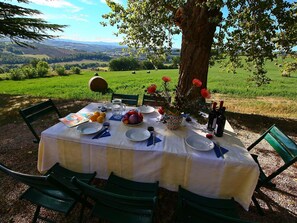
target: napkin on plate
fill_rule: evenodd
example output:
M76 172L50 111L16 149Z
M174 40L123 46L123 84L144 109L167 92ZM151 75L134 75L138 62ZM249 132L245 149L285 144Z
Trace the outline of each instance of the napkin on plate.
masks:
M120 121L122 120L123 116L118 117L114 117L114 115L110 117L109 120Z
M147 142L147 146L153 145L153 134L150 134L152 135L148 138ZM155 143L156 143L163 141L159 138L155 136Z
M229 150L226 149L221 146L219 149L219 146L216 144L215 143L214 149L215 153L217 157L217 158L221 157L221 155L227 153ZM221 147L221 151L220 153L220 149ZM222 154L221 153L222 151Z

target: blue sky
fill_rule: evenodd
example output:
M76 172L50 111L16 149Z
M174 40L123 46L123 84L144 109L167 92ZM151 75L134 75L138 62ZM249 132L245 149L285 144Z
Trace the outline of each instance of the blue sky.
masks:
M63 33L55 33L55 35L59 35L60 38L67 39L83 41L93 41L116 42L121 42L121 37L117 37L112 33L116 32L116 27L103 27L99 22L103 20L102 15L111 11L107 5L106 6L105 0L30 0L30 4L20 4L23 6L29 8L36 9L42 12L44 15L38 16L51 23L67 25L69 26L65 28ZM179 36L175 36L174 47L180 48L181 41ZM126 0L117 0L115 1L122 4L126 4Z

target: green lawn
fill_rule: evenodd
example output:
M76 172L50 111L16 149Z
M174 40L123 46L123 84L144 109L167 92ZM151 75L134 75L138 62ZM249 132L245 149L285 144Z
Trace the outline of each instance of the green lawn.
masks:
M259 96L281 97L292 100L297 99L297 93L296 89L297 83L297 73L292 74L291 77L281 77L279 68L271 63L267 63L268 71L268 75L272 80L270 84L260 87L256 87L254 83L247 81L249 75L247 71L239 69L237 74L232 74L221 70L218 65L209 69L208 87L212 93L225 94L234 97L240 97L251 98ZM81 75L59 76L35 79L30 79L19 81L6 80L0 81L0 94L9 94L28 95L44 97L74 99L94 99L109 98L109 95L103 96L97 93L91 92L88 87L88 80L94 75L95 71L83 71ZM144 91L150 84L154 83L160 86L162 76L166 75L172 77L171 88L174 89L178 79L178 70L152 70L149 74L145 71L136 71L136 74L132 74L131 71L115 72L98 72L108 83L111 91L119 93L130 93L143 95Z

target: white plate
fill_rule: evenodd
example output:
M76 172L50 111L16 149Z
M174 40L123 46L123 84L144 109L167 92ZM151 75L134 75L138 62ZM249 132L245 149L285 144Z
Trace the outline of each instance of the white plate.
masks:
M129 140L134 141L142 141L147 140L150 136L150 132L148 130L140 128L135 128L137 129L131 129L127 131L126 132L126 136Z
M82 134L88 135L89 134L93 134L97 132L102 128L102 124L95 122L89 122L82 124L77 127L77 130Z
M208 151L214 148L214 143L210 140L207 138L197 134L195 135L193 135L186 138L185 141L188 146L195 150L202 151Z
M151 106L148 106L144 105L142 106L141 106L138 108L140 112L144 114L148 114L154 112L155 110L155 108Z

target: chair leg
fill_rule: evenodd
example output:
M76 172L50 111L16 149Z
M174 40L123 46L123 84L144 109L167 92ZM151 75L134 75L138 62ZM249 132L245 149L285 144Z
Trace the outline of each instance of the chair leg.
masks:
M253 194L252 199L252 200L256 207L258 212L261 216L264 216L264 213L257 200Z
M82 223L83 221L83 215L85 207L82 203L82 205L80 213L79 222Z
M37 219L38 218L41 206L37 206L36 208L32 222L32 223L36 223Z

